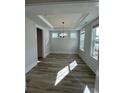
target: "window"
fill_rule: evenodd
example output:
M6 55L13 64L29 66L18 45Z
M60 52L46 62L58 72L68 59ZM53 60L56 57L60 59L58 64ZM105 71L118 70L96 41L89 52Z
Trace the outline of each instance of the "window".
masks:
M52 38L58 38L58 33L52 33Z
M69 35L66 33L60 33L59 35L60 39L62 37L67 37Z
M52 32L52 38L65 38L69 35L66 33L54 32Z
M73 39L77 38L77 34L73 32L74 33L70 33L70 38L74 38Z
M83 50L84 50L84 46L85 34L85 30L84 29L80 31L80 49Z
M98 59L99 45L99 27L97 26L98 27L93 27L92 32L92 39L91 52L91 56L97 60Z

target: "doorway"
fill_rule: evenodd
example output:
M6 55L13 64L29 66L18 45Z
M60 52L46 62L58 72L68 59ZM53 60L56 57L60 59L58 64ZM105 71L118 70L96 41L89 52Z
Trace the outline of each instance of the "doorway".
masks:
M38 58L39 61L42 60L43 56L43 46L42 48L43 44L42 45L43 41L43 33L42 29L38 28L36 28L37 30L37 46Z

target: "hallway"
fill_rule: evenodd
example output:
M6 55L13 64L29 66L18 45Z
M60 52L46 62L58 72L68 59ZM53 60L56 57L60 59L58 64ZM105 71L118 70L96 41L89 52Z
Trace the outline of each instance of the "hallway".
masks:
M75 54L76 55L64 54L51 54L46 57L48 58L43 59L42 62L38 63L33 69L26 74L26 87L27 85L26 93L84 93L86 85L87 85L90 90L90 93L93 93L95 80L95 76L94 72L92 72L88 66L83 62L79 56Z

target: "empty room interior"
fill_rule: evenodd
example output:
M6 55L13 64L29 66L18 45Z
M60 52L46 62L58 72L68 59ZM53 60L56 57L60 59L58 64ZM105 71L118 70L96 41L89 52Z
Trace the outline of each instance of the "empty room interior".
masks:
M99 93L99 1L97 0L25 0L25 80L25 93Z

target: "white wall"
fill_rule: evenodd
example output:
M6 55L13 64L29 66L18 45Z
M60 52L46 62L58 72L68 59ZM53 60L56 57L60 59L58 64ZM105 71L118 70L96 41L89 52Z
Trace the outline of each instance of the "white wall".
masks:
M25 72L27 72L33 67L37 64L37 42L36 33L35 30L36 32L35 27L35 23L29 19L27 18L25 18Z
M99 93L99 63L97 63L96 70L96 75L95 86L94 93Z
M96 65L98 62L99 61L90 56L90 53L91 49L90 51L91 47L91 43L92 31L92 27L97 24L99 23L99 19L97 17L97 19L93 21L84 27L85 29L85 38L84 47L84 51L83 51L79 49L79 55L87 64L96 74Z
M37 63L37 55L38 57L37 52L37 35L36 28L38 27L42 29L43 31L43 48L42 46L43 52L43 57L46 57L49 53L50 49L49 45L50 47L49 42L50 42L49 39L49 31L41 26L37 25L36 23L29 19L30 18L25 17L25 71L26 73L32 69Z
M44 47L43 45L44 49L44 58L48 56L46 55L49 55L50 51L50 37L49 39L50 35L49 37L49 31L46 29L43 30L43 34L44 42L43 43Z
M50 49L51 53L58 53L71 54L77 54L78 52L78 44L79 46L78 42L79 43L78 39L80 39L78 37L79 33L78 35L79 31L67 31L67 33L75 32L77 36L77 38L75 39L71 39L70 37L64 38L52 38L51 34L52 36L52 32L57 32L55 31L51 31L50 34Z

